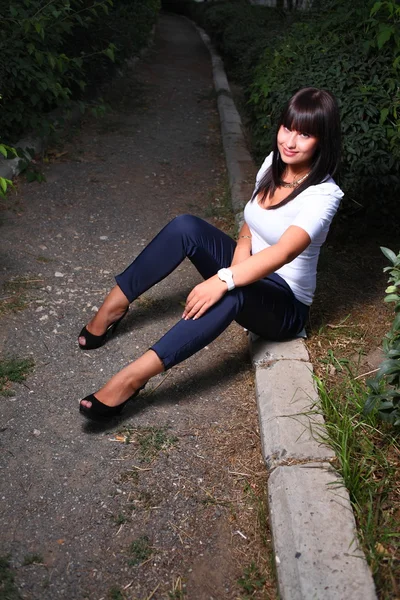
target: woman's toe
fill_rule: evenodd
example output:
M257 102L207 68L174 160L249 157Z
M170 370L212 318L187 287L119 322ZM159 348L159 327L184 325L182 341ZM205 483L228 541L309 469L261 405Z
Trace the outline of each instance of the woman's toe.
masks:
M80 336L78 339L78 342L80 346L85 346L86 344L86 338L84 336Z
M80 403L81 406L85 408L90 409L92 405L92 403L90 401L86 400L82 400Z

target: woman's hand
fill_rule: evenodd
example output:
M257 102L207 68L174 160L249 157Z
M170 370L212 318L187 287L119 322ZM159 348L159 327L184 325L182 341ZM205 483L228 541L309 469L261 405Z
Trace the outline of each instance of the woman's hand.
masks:
M182 318L186 320L191 319L198 319L212 306L220 300L227 291L227 284L220 280L216 275L196 286L190 293L187 298L185 307Z

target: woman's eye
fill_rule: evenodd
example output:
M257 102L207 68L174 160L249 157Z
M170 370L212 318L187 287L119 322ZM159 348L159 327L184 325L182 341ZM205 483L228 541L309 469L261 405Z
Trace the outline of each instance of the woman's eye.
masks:
M300 135L305 138L309 138L311 137L310 134L305 133L301 133Z

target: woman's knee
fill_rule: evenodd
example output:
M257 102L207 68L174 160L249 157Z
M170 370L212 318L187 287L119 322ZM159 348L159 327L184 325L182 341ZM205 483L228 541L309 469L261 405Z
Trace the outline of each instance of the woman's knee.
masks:
M190 214L184 214L176 217L169 223L169 227L171 227L176 233L185 234L196 232L200 229L204 221L200 218Z

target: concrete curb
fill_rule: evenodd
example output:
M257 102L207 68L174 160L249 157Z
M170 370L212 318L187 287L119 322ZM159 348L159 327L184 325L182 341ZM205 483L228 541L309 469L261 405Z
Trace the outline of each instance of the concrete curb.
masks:
M252 359L255 370L256 390L263 455L270 474L268 485L269 509L279 590L282 600L342 600L346 598L372 600L377 598L371 573L357 541L356 527L348 492L331 464L335 457L333 451L322 441L325 435L324 424L312 375L312 367L305 344L299 339L280 343L268 342L250 337ZM222 135L234 211L238 226L242 223L241 211L252 194L256 169L246 145L240 117L234 104L222 61L216 53L206 33L195 26L211 54L215 88L217 93Z

